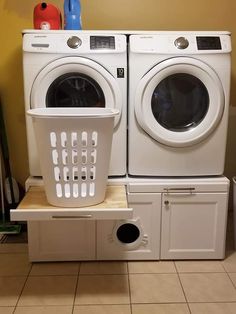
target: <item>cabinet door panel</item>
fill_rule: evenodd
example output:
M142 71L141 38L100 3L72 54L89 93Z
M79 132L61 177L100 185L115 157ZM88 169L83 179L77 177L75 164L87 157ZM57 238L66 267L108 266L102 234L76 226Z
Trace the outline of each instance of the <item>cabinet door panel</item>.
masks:
M225 250L225 243L227 219L227 203L228 197L227 193L172 193L163 194L162 207L162 226L161 249L161 259L206 259L210 258L220 259L224 258Z
M30 261L62 261L85 260L91 260L95 259L95 221L32 221L28 223L28 235L29 255Z
M97 221L97 259L106 260L137 260L160 259L160 241L161 207L161 193L128 193L127 197L128 199L128 205L133 208L133 215L132 219L128 219L118 221L112 220Z

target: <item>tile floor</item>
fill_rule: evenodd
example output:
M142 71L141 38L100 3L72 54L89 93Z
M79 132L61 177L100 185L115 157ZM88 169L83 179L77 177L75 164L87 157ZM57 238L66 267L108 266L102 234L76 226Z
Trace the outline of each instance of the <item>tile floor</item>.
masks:
M227 255L224 261L149 261L143 262L139 261L121 262L75 262L53 263L28 263L27 244L0 244L0 314L73 314L183 314L191 313L196 314L236 314L236 253L233 249L232 232L229 232L227 242Z

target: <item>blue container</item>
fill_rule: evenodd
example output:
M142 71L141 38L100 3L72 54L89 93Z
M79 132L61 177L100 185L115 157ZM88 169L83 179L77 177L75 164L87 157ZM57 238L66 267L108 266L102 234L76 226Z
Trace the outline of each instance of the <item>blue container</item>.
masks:
M81 7L80 0L64 0L64 29L67 30L80 30L82 29L81 22Z

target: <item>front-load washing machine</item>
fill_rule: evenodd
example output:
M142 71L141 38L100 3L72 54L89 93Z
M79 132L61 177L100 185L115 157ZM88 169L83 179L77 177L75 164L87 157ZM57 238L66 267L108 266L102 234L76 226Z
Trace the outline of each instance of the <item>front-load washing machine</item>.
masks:
M128 147L128 174L135 176L196 176L219 175L223 174L225 155L230 87L231 57L230 59L231 45L230 34L225 32L160 32L156 34L130 35L129 52L129 104Z
M126 140L127 118L126 110L127 102L127 60L126 37L125 35L102 32L82 31L37 31L33 30L23 32L23 59L24 81L25 103L26 110L41 107L99 107L116 108L120 112L115 121L109 173L110 176L124 176L126 173L126 166L127 144ZM38 154L33 129L32 122L30 117L26 117L29 163L30 176L41 176Z

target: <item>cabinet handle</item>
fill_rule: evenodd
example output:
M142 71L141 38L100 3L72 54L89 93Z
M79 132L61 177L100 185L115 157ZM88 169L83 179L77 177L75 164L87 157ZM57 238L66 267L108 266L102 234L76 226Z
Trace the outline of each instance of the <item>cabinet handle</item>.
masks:
M184 188L180 187L181 188L164 188L164 190L167 194L173 192L177 191L178 192L186 192L186 191L192 194L195 189L194 187L188 187Z
M75 216L63 215L59 216L59 215L57 216L52 216L52 218L57 219L70 219L70 218L74 219L78 218L79 219L85 218L87 219L92 218L92 215L79 215Z

